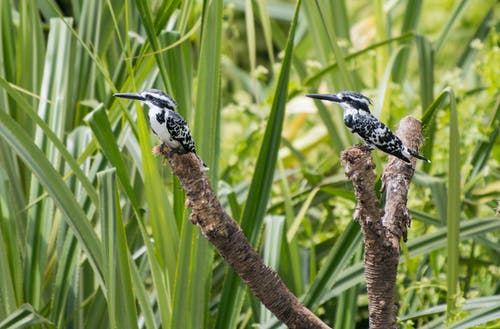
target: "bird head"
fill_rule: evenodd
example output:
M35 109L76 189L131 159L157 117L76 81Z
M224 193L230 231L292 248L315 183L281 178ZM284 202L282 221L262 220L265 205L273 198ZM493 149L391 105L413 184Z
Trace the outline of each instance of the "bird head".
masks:
M369 98L357 92L351 91L344 91L334 94L307 94L306 96L317 99L326 100L336 103L340 105L345 109L356 109L365 111L370 113L369 106L372 102Z
M175 110L176 104L173 98L168 95L164 92L160 90L156 89L149 89L139 93L117 93L112 96L123 98L138 100L152 108L154 107L165 110Z

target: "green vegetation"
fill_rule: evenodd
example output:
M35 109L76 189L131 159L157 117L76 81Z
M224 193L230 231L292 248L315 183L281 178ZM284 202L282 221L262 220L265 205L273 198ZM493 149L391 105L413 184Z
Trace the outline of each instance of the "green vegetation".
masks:
M248 238L310 309L335 328L367 328L367 310L362 263L362 247L358 224L351 221L355 198L338 159L341 150L358 142L343 126L340 108L305 98L304 93L355 90L374 98L373 113L395 130L400 119L410 114L424 121L426 141L420 152L432 160L432 164L419 163L410 191L409 205L413 220L403 252L398 277L400 327L407 328L500 328L500 141L500 26L498 1L374 1L370 2L302 0L290 66L283 64L283 55L296 3L270 0L137 1L25 1L1 0L0 13L0 328L38 327L43 328L249 328L260 323L264 329L278 326L187 218L183 193L168 167L150 153L157 141L150 131L141 106L111 97L114 91L140 91L153 86L165 90L177 100L178 109L191 125L200 155L212 170L208 172L228 212L241 224ZM387 160L385 154L374 151L378 175Z

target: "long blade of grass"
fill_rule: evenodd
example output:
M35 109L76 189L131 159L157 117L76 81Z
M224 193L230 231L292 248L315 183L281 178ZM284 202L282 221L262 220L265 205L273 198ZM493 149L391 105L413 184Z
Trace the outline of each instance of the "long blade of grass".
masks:
M15 66L17 74L17 78L10 81L16 81L17 84L30 91L35 92L38 90L42 77L43 71L46 67L43 62L46 62L44 39L40 19L38 12L37 6L32 5L28 2L19 3L19 9L20 19L18 33L14 34L16 37L14 44L16 47L16 59ZM59 23L51 22L50 33L53 34L55 30L60 30L60 25L56 27ZM61 40L61 47L66 47L64 39L64 34ZM22 74L26 69L31 74ZM22 124L30 124L29 119ZM23 56L27 53L31 54L31 56ZM47 46L50 47L50 40ZM66 67L63 64L61 68ZM55 34L61 33L59 31ZM22 115L22 113L17 114Z
M171 92L178 105L177 110L183 117L189 119L192 115L192 80L191 64L192 60L191 52L188 44L184 42L182 44L167 51L163 54L171 76ZM184 223L185 209L185 196L178 179L174 178L173 195L173 209L177 225L180 229ZM180 34L175 32L167 32L161 36L161 41L165 44L172 44L180 40Z
M448 329L461 329L476 328L481 325L483 325L491 321L495 321L496 323L500 317L500 306L498 305L484 309L484 308L474 313L459 321L453 325L448 327ZM495 326L494 322L491 325Z
M0 57L2 65L0 65L0 76L5 77L9 81L15 81L15 67L16 69L15 54L16 44L13 20L14 18L12 14L14 11L12 0L5 0L0 3L0 13L2 20L0 27Z
M457 62L456 66L462 68L464 71L464 73L468 71L467 68L474 63L474 59L479 50L472 47L472 41L477 40L484 41L486 37L492 29L494 13L494 11L492 7L485 15L473 36L467 41L468 46L462 53ZM494 2L491 6L495 6Z
M442 91L432 102L424 111L421 119L422 123L425 128L427 138L425 143L422 148L422 154L425 154L428 159L432 160L432 153L436 131L436 124L435 122L436 118L436 114L438 110L443 108L443 106L446 102L448 100L446 91ZM424 163L424 169L427 173L430 169L430 165Z
M290 30L283 61L270 113L255 170L249 190L247 199L241 222L243 230L253 245L257 244L260 234L260 229L268 202L271 185L273 181L278 152L281 140L281 136L287 99L288 82L291 68L291 60L293 48L293 40L295 33L295 28L301 1L297 1L296 9Z
M263 0L254 0L257 4L260 18L264 34L264 38L269 58L271 65L274 65L274 57L272 41L272 37L271 22L268 11L267 5L267 1Z
M304 305L310 309L314 310L326 301L341 294L351 288L363 282L364 278L362 263L348 267L357 251L361 245L362 238L359 226L356 222L350 222L329 253L317 276L315 278L302 298ZM262 326L262 329L278 328L278 321L274 319Z
M135 210L136 214L140 214L140 206L130 180L130 177L123 159L122 154L118 147L118 143L113 133L112 128L106 113L104 106L100 105L85 118L85 120L93 131L95 137L108 161L116 168L116 172L127 195Z
M295 11L290 29L280 73L278 79L272 106L258 158L255 171L250 186L241 221L242 229L252 245L256 245L259 239L263 220L269 199L269 195L274 176L281 137L287 98L288 84L290 74L292 59L293 44L298 15L300 9L301 1L296 2ZM232 328L236 325L243 299L243 288L240 280L231 270L227 275L223 290L216 323L216 328Z
M359 226L357 223L351 222L346 228L329 253L323 266L309 289L306 293L303 299L304 304L309 308L314 309L318 306L321 300L326 293L338 279L339 274L344 270L360 245L362 238L360 232Z
M66 95L70 84L69 77L71 70L69 55L71 51L71 36L63 21L59 19L51 19L50 24L50 31L47 42L47 50L44 60L43 80L39 90L42 99L39 103L37 112L41 119L45 121L50 129L61 141L64 137L64 129L67 112L65 108L67 102ZM56 208L51 198L42 198L39 202L35 202L28 212L29 219L27 229L27 243L31 246L27 250L25 277L25 290L30 303L36 308L40 307L42 302L42 283L43 269L48 263L48 246L43 237L51 234L51 230L56 226L48 221L56 215ZM55 169L59 170L62 163L62 158L61 154L54 144L49 142L48 137L39 125L34 128L32 122L24 128L33 135L35 143ZM36 176L32 175L30 180L29 193L29 200L35 201L44 194L44 187Z
M423 1L419 0L414 1L410 1L406 3L405 14L404 13L403 24L401 30L401 34L409 33L415 31L420 20L420 17ZM407 75L409 58L411 49L408 41L402 41L400 44L403 48L400 55L397 59L392 72L392 77L393 81L397 83L401 83ZM384 14L382 20L384 23L387 18Z
M332 283L331 288L323 284L324 291L316 290L322 294L322 299L316 302L320 305L337 296L341 293L364 280L363 264L361 262L342 270ZM436 250L442 249L447 247L447 227L440 227L435 231L409 241L408 246L408 255L412 258L422 255L426 255ZM472 218L466 221L460 222L460 240L472 239L500 229L500 222L493 217L489 218ZM401 255L400 264L406 261L405 255ZM332 264L332 269L336 269L335 264ZM315 281L321 280L319 275ZM304 301L308 298L306 293ZM317 284L313 282L313 288ZM416 215L414 219L419 219ZM312 306L307 307L314 309Z
M158 32L161 27L155 27L153 15L150 8L151 4L148 0L136 0L135 2L140 16L142 20L143 25L148 38L147 38L152 48L155 52L155 56L156 62L160 71L165 86L170 86L170 81L165 62L162 53L156 52L161 49L161 45L160 40L158 36ZM158 22L164 19L158 16L155 18ZM164 15L168 14L168 12L163 12Z
M320 58L325 66L326 65L332 51L337 62L339 73L334 75L330 82L333 87L354 90L360 89L360 85L359 81L355 81L353 75L350 71L345 60L344 50L339 45L339 40L342 36L337 36L337 31L332 27L336 24L345 25L349 26L348 22L343 23L336 23L330 22L330 16L328 14L336 11L341 12L345 9L345 5L335 4L329 2L307 1L304 4L304 11L308 19L311 33L314 39L314 44ZM348 15L336 18L347 21Z
M21 108L25 109L25 113L43 132L47 138L54 146L71 169L78 180L82 185L91 200L96 204L98 203L98 197L94 188L88 178L82 170L77 162L64 145L61 140L50 128L45 121L40 118L37 113L31 110L31 106L27 100L5 80L0 75L0 87L4 88L12 98Z
M198 142L199 154L205 162L211 168L209 174L212 181L217 180L218 165L216 159L218 159L220 138L220 79L221 69L220 65L221 55L221 49L223 2L220 0L214 0L209 2L205 2L202 26L202 43L200 53L200 58L198 64L199 69L198 76L199 84L196 96L196 101L194 137Z
M483 140L478 143L473 152L470 163L471 163L473 167L468 176L464 181L467 182L471 180L478 175L485 166L488 160L499 135L500 135L500 96L495 103L495 112L492 116L492 118L488 127L489 135L488 140Z
M221 89L220 85L222 42L223 0L214 0L209 2L204 2L202 17L201 41L198 65L196 104L194 115L193 135L196 141L198 153L203 160L210 168L209 175L213 185L217 187L220 134L220 105ZM207 240L200 238L200 231L186 220L183 227L181 244L185 247L180 252L180 258L187 258L190 262L182 262L178 268L178 280L179 288L185 286L187 290L176 289L176 297L181 297L184 303L176 303L172 327L186 326L194 328L207 327L212 272L213 250ZM197 273L197 280L191 280L192 273Z
M252 0L245 0L245 24L247 36L247 42L249 62L251 75L252 87L252 91L256 100L258 100L257 85L257 78L255 74L256 65L257 61L256 48L256 41L255 26L254 15L253 11Z
M51 322L34 309L31 305L27 304L23 304L14 312L0 322L0 329L23 328L39 325L44 325L50 328L55 328L52 322Z
M148 206L149 221L151 228L151 232L154 238L154 246L151 242L146 242L149 257L154 259L149 260L151 265L153 277L158 295L157 300L162 323L170 323L172 309L171 308L171 300L173 293L173 287L171 286L175 280L175 275L179 242L179 231L175 221L171 205L166 194L161 180L159 180L160 175L157 161L151 156L150 132L146 119L139 106L138 111L137 120L143 170L145 193ZM142 229L142 233L145 240L149 239L146 229Z
M375 0L373 3L375 20L376 38L378 40L383 40L387 38L391 34L390 27L390 22L387 18L386 13L384 9L384 1L380 0ZM389 49L385 48L377 49L377 54L375 59L376 69L376 75L381 76L385 65L389 57Z
M447 37L453 25L460 17L463 11L463 10L469 1L470 0L460 0L456 5L451 15L450 14L450 18L446 23L442 30L438 39L435 43L435 52L438 53L441 47L446 40Z
M16 240L11 238L17 236L12 234L10 241L8 240L9 234L14 233L8 226L7 223L1 223L0 227L0 293L2 297L2 301L0 305L0 318L4 319L15 310L18 302L18 297L16 296L15 289L19 285L15 283L17 274L22 275L22 272L18 272L20 269L20 264L21 260L16 252L12 252L17 249L16 247ZM5 178L2 173L0 173L1 181L0 192L6 192L5 190L7 186ZM8 218L8 214L3 212L2 206L0 201L0 216L4 216L4 218ZM9 261L14 260L11 267Z
M0 135L10 144L12 148L24 162L44 187L64 214L64 218L72 229L80 242L83 249L85 250L90 262L94 269L98 278L98 283L103 284L103 276L104 262L100 243L98 238L85 214L72 193L48 160L23 129L10 117L4 112L0 110Z
M135 293L136 293L138 305L140 309L140 319L144 321L144 328L156 328L155 319L155 315L153 309L154 305L152 305L150 298L149 293L144 284L145 283L137 266L131 261L131 268L132 282ZM155 286L159 289L164 288L160 285ZM155 272L158 270L154 270L151 272Z
M138 324L137 313L129 263L129 253L126 241L125 233L117 189L115 182L116 178L116 169L111 169L98 174L100 189L100 201L99 214L100 214L104 251L106 263L106 289L110 327L125 328L137 328Z
M281 245L283 242L284 233L283 235L284 222L284 218L276 216L267 216L265 219L265 224L266 228L265 233L264 240L263 259L266 265L276 270L280 267L280 255ZM267 321L272 318L272 314L265 306L261 304L260 307L260 317L259 322L263 323Z
M448 194L447 203L447 266L447 311L446 316L448 324L454 322L460 310L459 301L460 297L459 284L458 278L460 273L459 262L460 253L459 244L461 205L461 198L460 147L460 137L458 123L458 117L454 93L451 89L447 89L450 100L450 123L449 146L448 182L447 183Z
M429 107L432 102L434 98L434 50L430 41L426 38L422 36L416 36L416 43L418 58L419 67L420 95L422 110L422 112Z
M296 293L304 291L300 260L300 250L297 244L297 239L293 239L291 242L282 244L282 253L283 255L280 261L280 268L282 273L282 277L292 291ZM287 175L285 169L281 160L280 159L279 164L280 179L282 187L283 202L283 206L285 210L285 227L282 239L286 241L286 231L292 224L295 218L295 212L293 206L292 193L291 193Z
M364 48L358 51L350 53L343 58L347 61L350 61L368 53L373 50L377 49L381 47L387 46L395 42L402 42L414 38L414 33L408 33L403 35L391 38L375 43ZM330 73L338 68L339 63L336 61L324 68L317 73L307 77L307 78L304 82L305 85L310 86L315 85L322 81L328 73Z
M360 288L361 284L358 284L345 291L338 296L338 304L336 308L336 317L335 315L336 322L336 326L339 328L353 329L356 327L357 301ZM352 260L352 263L355 264L363 259L363 253L362 248L358 248L357 251Z
M404 47L398 47L392 54L387 64L383 75L380 80L379 85L377 92L377 97L373 107L373 111L375 116L381 118L381 121L386 122L389 120L383 115L382 110L384 108L384 104L386 100L390 98L391 89L389 87L391 75L391 71L393 71L399 57L404 55Z
M69 296L71 289L76 289L72 274L74 272L78 262L80 249L77 247L79 246L78 241L73 234L66 234L64 242L60 245L57 270L55 282L57 282L53 295L54 295L53 304L51 311L51 318L58 327L63 327L67 325L65 317L65 308L71 303L73 298Z

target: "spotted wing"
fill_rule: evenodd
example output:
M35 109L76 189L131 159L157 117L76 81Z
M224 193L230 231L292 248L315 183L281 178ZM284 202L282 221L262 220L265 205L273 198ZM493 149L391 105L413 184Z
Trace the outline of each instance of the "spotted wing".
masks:
M364 115L359 122L360 124L352 131L359 135L365 142L378 148L386 153L390 154L399 158L406 162L410 162L408 158L403 154L404 146L401 140L385 125L372 115Z
M185 152L195 152L195 147L193 139L189 128L186 121L182 117L179 113L169 110L166 122L166 126L171 135L171 138L179 142L182 146Z

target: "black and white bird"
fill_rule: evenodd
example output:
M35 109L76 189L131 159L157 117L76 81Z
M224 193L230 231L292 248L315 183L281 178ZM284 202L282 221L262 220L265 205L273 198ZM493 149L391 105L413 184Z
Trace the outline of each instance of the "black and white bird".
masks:
M175 111L176 105L174 99L161 90L155 89L149 89L139 93L117 93L113 95L117 97L138 100L149 106L148 116L152 131L157 135L162 142L171 148L173 152L183 154L191 152L196 155L195 146L189 127L184 119L179 113Z
M389 128L370 113L369 107L371 100L365 96L359 93L351 91L343 91L335 94L307 94L308 97L334 102L342 106L344 112L343 117L344 122L351 132L356 134L364 140L371 149L377 148L406 162L410 163L409 157L414 157L430 163L430 161L413 150L405 146L402 142Z

